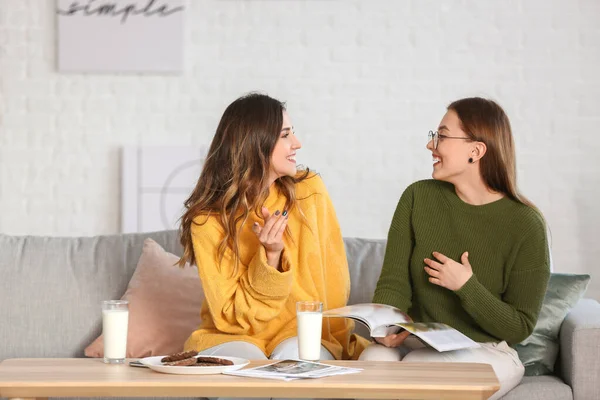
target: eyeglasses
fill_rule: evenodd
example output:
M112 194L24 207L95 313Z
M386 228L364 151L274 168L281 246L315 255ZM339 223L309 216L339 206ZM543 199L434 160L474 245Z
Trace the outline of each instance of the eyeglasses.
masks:
M433 145L434 149L437 149L438 145L440 139L457 139L468 140L472 140L471 138L467 137L463 137L449 136L441 134L440 135L438 131L433 131L429 130L428 137L429 141L433 141Z

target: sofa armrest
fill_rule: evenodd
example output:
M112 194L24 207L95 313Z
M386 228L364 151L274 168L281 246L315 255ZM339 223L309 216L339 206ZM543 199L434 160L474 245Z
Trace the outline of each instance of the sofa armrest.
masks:
M572 388L574 400L600 399L600 385L598 381L600 374L600 303L591 299L582 299L570 312L562 323L560 333L561 369L564 381Z

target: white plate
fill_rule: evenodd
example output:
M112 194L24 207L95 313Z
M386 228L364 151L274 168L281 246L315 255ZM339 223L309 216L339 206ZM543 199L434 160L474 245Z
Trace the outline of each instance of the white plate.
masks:
M178 374L204 375L209 374L219 374L226 371L234 371L240 369L249 364L249 360L237 357L219 356L203 356L202 357L220 358L229 360L233 362L233 365L223 366L172 366L162 365L161 360L164 356L147 357L139 360L142 364L147 366L151 369L161 373Z

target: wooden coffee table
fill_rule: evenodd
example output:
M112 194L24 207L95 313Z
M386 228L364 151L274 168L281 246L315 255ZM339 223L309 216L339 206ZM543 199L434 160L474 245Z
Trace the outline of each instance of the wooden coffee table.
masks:
M9 359L0 363L0 397L15 398L82 397L267 397L290 398L369 398L392 399L486 399L499 389L499 383L490 365L469 363L427 363L328 361L331 365L348 366L365 369L361 373L320 378L289 381L250 378L222 375L179 375L163 374L144 368L131 367L127 365L106 365L99 359L81 359ZM253 361L248 367L263 365L270 361Z

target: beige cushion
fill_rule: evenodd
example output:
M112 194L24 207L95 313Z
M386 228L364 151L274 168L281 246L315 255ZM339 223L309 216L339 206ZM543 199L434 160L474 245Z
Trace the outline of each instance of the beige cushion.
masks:
M136 358L174 353L182 350L185 340L200 325L200 308L204 296L196 267L186 266L182 269L174 265L178 261L178 257L163 250L161 246L151 239L146 239L135 271L122 298L129 301L129 324L127 344L127 356ZM101 334L84 350L87 357L103 357L103 342Z

